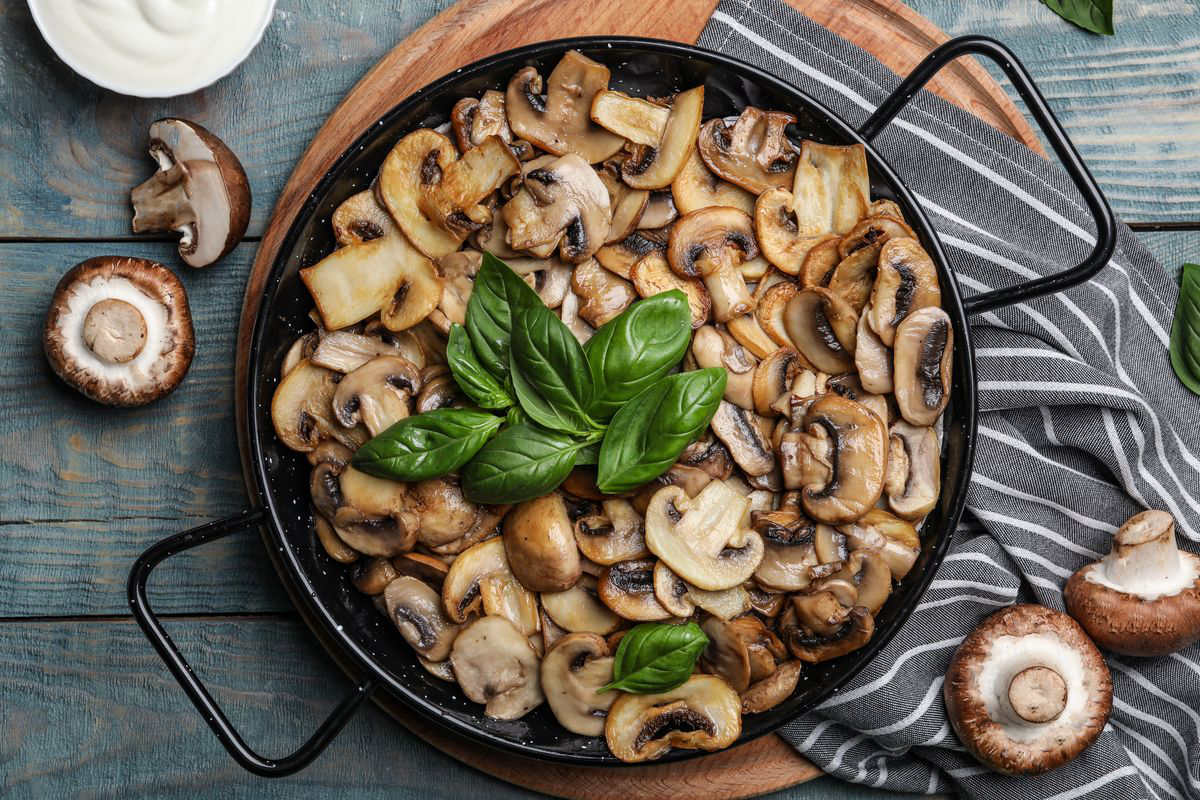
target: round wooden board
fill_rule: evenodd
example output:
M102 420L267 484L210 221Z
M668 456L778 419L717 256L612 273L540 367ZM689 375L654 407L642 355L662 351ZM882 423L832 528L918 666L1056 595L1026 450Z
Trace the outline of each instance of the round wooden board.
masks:
M652 4L639 0L460 0L399 43L360 80L330 115L299 160L279 196L247 281L238 337L235 382L239 440L248 492L257 501L245 435L245 392L254 310L285 234L308 195L337 158L362 131L408 95L447 72L491 54L537 41L580 35L644 35L694 44L716 5L716 0L678 0ZM375 701L416 735L458 760L515 785L557 796L617 800L702 795L713 800L748 797L785 788L818 777L822 773L776 735L766 736L732 749L686 762L610 769L565 766L526 759L485 748L428 725L390 697L380 696ZM904 75L947 35L898 0L787 0L794 8L871 53L898 74ZM1027 122L996 82L975 61L963 58L937 76L929 88L1039 152L1045 153ZM323 642L337 661L342 660L328 642Z

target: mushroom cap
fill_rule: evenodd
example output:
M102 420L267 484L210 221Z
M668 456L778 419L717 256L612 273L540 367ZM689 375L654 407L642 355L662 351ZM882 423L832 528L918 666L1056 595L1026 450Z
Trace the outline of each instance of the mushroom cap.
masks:
M539 660L528 640L505 618L494 616L485 616L475 620L461 630L451 646L450 659L454 674L464 694L473 701L485 704L485 715L496 719L509 720L522 717L546 699L541 690Z
M741 701L737 694L721 679L710 675L694 674L681 686L664 693L643 695L622 694L610 708L605 726L605 736L610 750L624 762L638 762L659 758L671 748L717 750L729 746L741 734Z
M613 691L601 693L596 691L611 681L613 676L613 657L606 642L602 637L592 633L570 633L557 640L548 650L540 665L541 684L551 711L562 726L571 732L587 736L602 736L608 710L619 696Z
M160 264L145 259L106 256L87 259L69 270L57 284L46 319L43 334L44 351L54 372L69 385L96 402L114 406L141 406L168 394L181 382L190 365L195 348L191 315L184 287L172 272Z
M1173 519L1166 512L1150 510L1139 513L1126 522L1115 536L1112 552L1102 560L1085 566L1072 575L1065 588L1064 597L1069 613L1080 622L1094 641L1105 650L1132 656L1159 656L1178 651L1200 639L1200 557L1177 549Z
M1076 622L1063 613L1035 605L1019 604L1000 610L983 621L961 644L950 663L943 690L949 719L962 742L974 756L991 769L1007 774L1037 774L1053 769L1074 758L1098 736L1106 723L1113 703L1111 675L1099 651Z

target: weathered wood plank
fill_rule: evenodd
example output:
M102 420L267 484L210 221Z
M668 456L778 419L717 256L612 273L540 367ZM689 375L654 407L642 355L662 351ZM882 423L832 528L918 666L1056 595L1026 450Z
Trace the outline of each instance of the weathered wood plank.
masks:
M420 741L371 705L360 712L316 763L295 776L274 781L254 778L240 769L221 748L133 623L100 621L66 625L35 622L0 624L0 666L4 695L0 715L0 795L14 799L51 797L104 798L116 796L302 798L350 797L406 799L490 797L500 800L535 796L463 766ZM180 620L168 624L171 634L250 744L264 754L281 754L305 739L349 685L300 623L284 620L220 621ZM769 797L784 800L909 797L856 787L825 778Z
M1200 263L1200 230L1194 231L1168 231L1139 233L1139 238L1171 274L1177 276L1183 263Z

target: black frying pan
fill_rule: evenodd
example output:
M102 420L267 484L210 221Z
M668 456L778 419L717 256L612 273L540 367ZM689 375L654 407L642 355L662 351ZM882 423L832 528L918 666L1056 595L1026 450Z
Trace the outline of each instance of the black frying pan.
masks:
M875 656L909 615L941 562L962 511L973 458L976 423L976 381L968 316L1072 286L1088 279L1108 261L1115 244L1115 225L1108 204L1023 67L1002 44L982 37L959 37L934 50L860 128L856 130L804 92L742 61L692 46L640 38L589 37L546 42L492 56L440 79L400 103L352 144L318 185L291 226L259 299L251 344L243 437L249 451L256 495L253 510L167 538L147 550L133 566L128 586L131 610L153 645L227 750L244 768L264 776L288 775L311 762L372 693L387 693L429 722L479 742L529 757L590 765L620 765L600 740L574 735L561 728L544 705L516 722L488 719L453 686L429 676L391 625L349 582L348 570L327 557L315 537L309 509L308 462L275 438L268 410L282 359L293 339L313 326L307 315L312 303L297 274L334 249L329 217L340 201L368 186L392 144L412 129L442 124L457 99L504 87L520 66L535 65L546 75L567 49L577 49L612 68L612 87L643 96L661 96L702 83L706 86L704 117L735 115L747 104L795 113L802 137L835 144L865 144L874 196L895 199L938 267L944 307L952 320L956 342L951 399L945 415L942 495L921 529L922 555L876 617L876 634L866 647L829 662L806 667L795 694L777 708L744 718L742 742L775 730L792 718L813 709ZM941 67L964 53L992 58L1012 81L1085 200L1097 226L1097 245L1085 262L1062 273L963 299L938 237L914 197L870 142ZM176 552L252 527L259 527L269 556L302 615L338 662L359 682L312 737L290 756L267 759L246 745L164 631L147 602L146 584L153 567ZM694 757L697 751L673 751L664 760Z

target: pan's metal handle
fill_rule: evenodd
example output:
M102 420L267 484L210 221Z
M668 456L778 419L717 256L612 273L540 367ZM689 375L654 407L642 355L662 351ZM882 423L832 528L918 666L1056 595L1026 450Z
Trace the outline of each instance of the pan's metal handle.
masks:
M868 141L874 139L932 77L950 62L963 55L983 55L994 61L1009 79L1035 119L1074 184L1081 194L1094 220L1097 230L1095 246L1087 258L1077 266L1056 274L975 295L965 300L966 313L975 314L1070 288L1091 278L1109 261L1116 244L1116 228L1113 214L1103 194L1025 68L1008 48L993 39L980 36L964 36L947 41L929 54L859 128L859 134Z
M283 777L304 768L322 752L377 686L374 680L366 680L355 686L309 739L291 754L279 759L265 758L249 747L193 671L152 610L147 597L147 583L152 570L165 559L191 548L255 526L265 519L262 509L242 511L234 516L197 527L162 540L145 551L134 564L128 582L128 599L136 620L169 669L225 748L241 766L253 773L266 777Z

